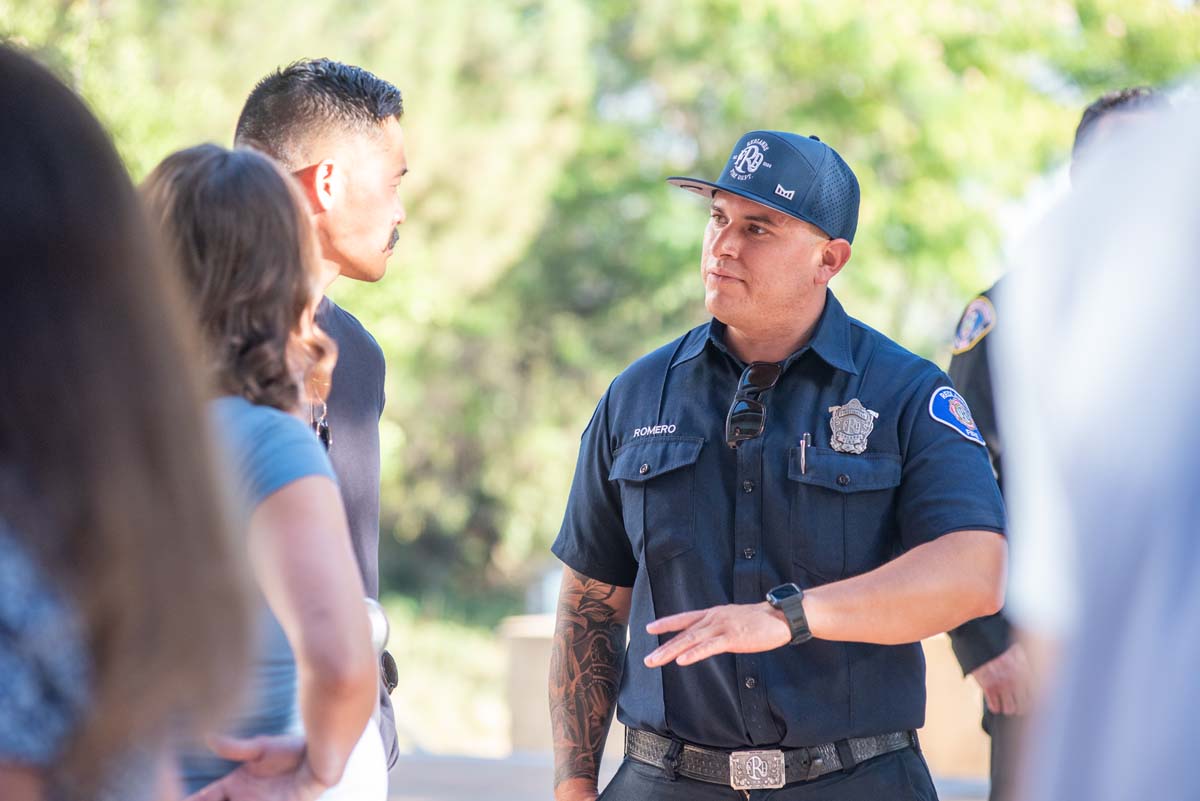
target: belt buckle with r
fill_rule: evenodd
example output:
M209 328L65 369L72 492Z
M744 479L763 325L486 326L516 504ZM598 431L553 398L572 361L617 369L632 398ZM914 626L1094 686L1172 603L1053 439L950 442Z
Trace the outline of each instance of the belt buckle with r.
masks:
M782 750L755 750L730 752L730 783L732 788L737 790L776 789L785 785L785 760Z

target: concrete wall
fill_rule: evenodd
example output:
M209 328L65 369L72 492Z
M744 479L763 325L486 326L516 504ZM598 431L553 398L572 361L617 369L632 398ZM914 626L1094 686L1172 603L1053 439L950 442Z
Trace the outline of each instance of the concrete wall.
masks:
M923 747L933 773L938 777L981 779L986 777L988 765L988 740L980 728L981 695L975 683L963 679L945 634L923 642L927 663L928 704L926 725L920 732ZM513 752L546 752L551 748L547 694L547 676L550 658L553 618L549 615L530 615L509 618L502 623L499 633L507 646L507 694L511 717L510 732ZM619 755L623 748L623 728L615 721L606 749L606 754Z

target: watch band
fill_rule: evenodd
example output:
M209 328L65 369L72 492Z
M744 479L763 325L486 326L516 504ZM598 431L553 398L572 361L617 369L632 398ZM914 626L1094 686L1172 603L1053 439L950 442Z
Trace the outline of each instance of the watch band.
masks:
M813 638L803 607L803 590L794 584L786 584L772 589L766 596L768 602L783 613L791 629L792 637L789 644L794 645L805 642ZM776 591L786 589L790 594L781 598L776 596Z

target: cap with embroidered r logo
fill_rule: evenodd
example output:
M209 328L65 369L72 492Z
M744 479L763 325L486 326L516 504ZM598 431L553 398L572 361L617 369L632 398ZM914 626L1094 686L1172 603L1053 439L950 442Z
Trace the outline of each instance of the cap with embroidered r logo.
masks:
M732 193L815 225L831 238L853 241L857 226L860 196L859 184L852 170L837 152L814 136L806 137L794 133L757 130L743 135L733 149L724 170L715 182L694 178L674 176L667 179L668 183L710 198L719 190Z

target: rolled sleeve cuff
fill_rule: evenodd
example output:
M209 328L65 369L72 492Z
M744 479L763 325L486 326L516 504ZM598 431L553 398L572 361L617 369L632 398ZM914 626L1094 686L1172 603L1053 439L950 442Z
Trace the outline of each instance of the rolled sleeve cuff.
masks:
M588 578L621 587L632 587L637 573L637 563L617 565L598 560L581 549L566 541L561 536L551 547L552 553L569 568Z
M1006 527L1001 523L995 521L961 524L963 523L951 523L944 520L934 520L927 523L917 525L905 529L902 538L904 550L910 550L920 545L935 541L947 535L962 531L981 531L992 532L1006 538Z
M971 620L948 633L954 653L965 676L1004 653L1011 645L1011 627L1001 612L990 616Z

